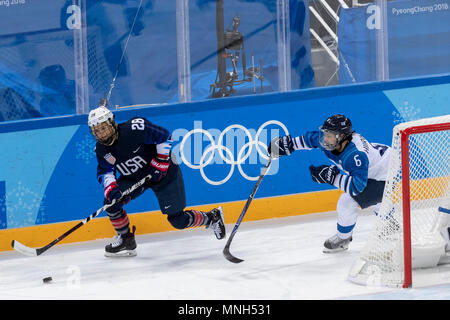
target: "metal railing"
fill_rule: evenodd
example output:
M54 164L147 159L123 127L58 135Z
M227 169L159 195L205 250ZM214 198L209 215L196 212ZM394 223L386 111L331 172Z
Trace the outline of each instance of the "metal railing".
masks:
M323 83L315 84L319 86L328 85L338 73L340 67L340 63L338 45L339 40L338 38L337 29L339 22L339 16L340 10L358 6L363 6L373 1L367 0L311 0L309 4L310 20L310 33L312 36L312 46L313 51L325 53L330 61L330 66L326 69L328 79L324 80Z

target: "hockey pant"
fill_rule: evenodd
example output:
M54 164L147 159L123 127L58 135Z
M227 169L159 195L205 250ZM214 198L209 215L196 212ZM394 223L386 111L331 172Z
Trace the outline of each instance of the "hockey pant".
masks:
M364 209L375 205L374 210L376 213L382 200L385 182L369 179L366 187L361 193L356 196L351 196L347 193L343 193L339 199L337 206L337 212L338 216L337 221L337 234L342 239L346 239L351 236L357 220L358 211L358 207Z
M174 228L179 229L201 225L205 224L205 218L203 213L194 210L184 211L186 204L185 189L184 182L181 170L178 165L171 161L166 178L165 176L158 184L150 183L136 190L130 195L132 200L138 197L148 189L151 189L157 198L161 212L166 215L169 222ZM125 190L137 182L134 180L127 179L121 175L118 180L118 185L121 190Z

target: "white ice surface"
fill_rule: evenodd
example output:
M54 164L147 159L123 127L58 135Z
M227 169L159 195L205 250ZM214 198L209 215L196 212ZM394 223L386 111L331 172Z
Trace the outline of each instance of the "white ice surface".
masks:
M240 264L229 263L221 253L227 240L217 240L211 231L201 228L137 236L138 256L130 258L107 258L103 256L104 247L111 239L104 239L82 243L58 245L38 257L27 257L13 251L0 253L0 300L15 299L124 299L240 300L367 299L450 299L450 265L441 266L432 272L440 278L441 284L408 289L394 289L356 285L347 280L348 270L366 241L373 218L371 213L364 212L360 214L349 251L332 254L322 253L322 245L325 239L335 233L336 214L332 212L284 218L242 223L231 245L231 253L245 261ZM235 221L227 221L227 232L231 232ZM46 285L41 280L49 275L54 280Z

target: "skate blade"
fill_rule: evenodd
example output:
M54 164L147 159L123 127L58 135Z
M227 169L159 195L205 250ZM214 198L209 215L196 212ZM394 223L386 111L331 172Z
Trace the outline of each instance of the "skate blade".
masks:
M340 247L333 249L323 248L323 253L335 253L344 251L348 250L348 246L343 246L345 247Z
M117 253L113 253L105 252L105 257L132 257L137 255L137 254L136 250L125 250Z

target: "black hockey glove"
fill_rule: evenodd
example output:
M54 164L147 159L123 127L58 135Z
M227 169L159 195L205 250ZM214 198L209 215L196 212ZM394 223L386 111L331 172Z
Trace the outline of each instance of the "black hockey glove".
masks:
M339 173L339 169L334 165L329 165L331 166L325 165L318 166L316 167L311 165L309 168L311 175L313 181L319 183L330 183L332 186L336 177Z
M281 137L272 139L268 147L268 154L273 158L278 158L285 155L289 156L289 155L295 151L293 144L293 141L290 135L289 135Z
M152 183L158 182L166 176L167 174L170 163L170 162L169 158L164 160L157 157L152 159L150 163L150 167L153 169L151 181Z

